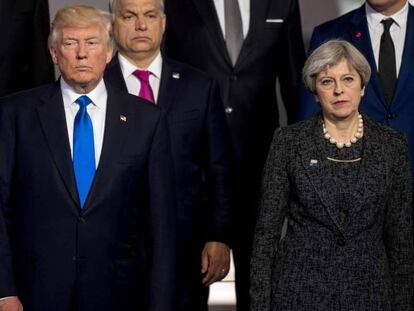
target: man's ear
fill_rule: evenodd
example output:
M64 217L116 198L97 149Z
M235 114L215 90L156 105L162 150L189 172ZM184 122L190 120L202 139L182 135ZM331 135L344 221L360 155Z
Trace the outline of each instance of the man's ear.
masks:
M58 64L57 53L55 48L54 47L50 47L49 50L53 63L57 65Z

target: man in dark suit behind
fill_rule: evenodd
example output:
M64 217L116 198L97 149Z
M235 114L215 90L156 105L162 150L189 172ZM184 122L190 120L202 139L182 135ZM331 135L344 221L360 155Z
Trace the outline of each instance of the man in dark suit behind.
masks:
M175 260L174 201L172 175L169 169L171 161L166 123L160 109L144 101L110 87L102 78L105 67L112 57L112 49L109 32L110 21L106 13L89 6L75 6L62 9L56 14L49 43L53 61L59 66L62 76L56 83L5 97L0 104L0 281L0 311L15 311L24 309L29 311L144 310L159 311L172 310L172 294Z
M412 86L414 82L414 7L406 0L367 0L362 6L344 15L320 25L314 29L310 45L310 52L329 39L339 38L349 41L366 57L371 66L373 74L362 99L360 109L370 117L377 121L406 134L408 139L412 170L414 166L414 90ZM300 114L302 119L307 119L320 110L313 96L306 91L302 95ZM385 47L382 51L387 51L386 46L380 42L391 42L391 54L381 53L381 46ZM392 21L389 25L388 31L385 31L385 20ZM381 54L386 56L381 58ZM380 65L385 63L385 67Z
M235 210L236 224L233 250L235 267L238 310L249 310L249 268L252 236L256 218L260 188L261 173L274 130L279 124L278 108L275 89L276 79L279 78L284 105L286 109L289 123L295 122L299 100L298 89L301 71L305 56L302 38L299 9L297 0L217 0L213 1L199 0L166 0L167 25L165 47L166 55L187 63L206 72L219 82L236 154L236 187Z
M119 52L108 66L105 73L106 80L124 91L144 97L162 108L167 113L173 156L177 202L177 266L176 301L178 310L182 311L207 310L207 285L223 278L227 274L229 267L230 196L231 178L230 174L231 160L231 150L230 135L217 85L204 74L188 66L165 57L159 52L165 25L165 18L162 0L119 0L112 2L114 36ZM141 76L147 74L147 81Z
M0 46L0 97L17 91L30 88L54 81L54 68L47 49L47 39L49 32L49 15L48 0L2 0L0 3L0 36L3 42Z

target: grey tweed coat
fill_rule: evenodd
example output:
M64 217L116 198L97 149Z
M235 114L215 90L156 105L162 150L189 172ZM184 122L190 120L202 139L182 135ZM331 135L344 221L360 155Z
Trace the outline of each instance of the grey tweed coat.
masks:
M310 311L314 310L323 311L347 310L352 311L392 311L413 310L414 251L413 247L412 192L407 143L403 135L364 117L364 130L363 151L357 181L351 187L346 201L353 202L345 207L337 193L330 191L333 179L325 170L328 160L321 157L323 148L322 128L318 117L276 131L268 158L263 179L263 191L261 208L256 229L251 264L251 311ZM288 218L288 230L284 239L279 241L284 217Z

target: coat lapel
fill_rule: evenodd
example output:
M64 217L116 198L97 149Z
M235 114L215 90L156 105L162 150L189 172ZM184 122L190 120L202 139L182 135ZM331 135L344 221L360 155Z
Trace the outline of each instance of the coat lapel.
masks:
M250 19L249 30L242 47L237 61L235 67L239 67L247 57L254 49L257 43L258 38L260 38L260 34L262 31L261 27L264 27L264 22L266 18L266 14L268 10L269 0L263 0L259 1L250 1Z
M342 234L345 235L345 230L337 211L330 203L335 201L331 197L332 194L329 190L334 182L335 182L333 178L330 174L326 174L327 159L323 155L323 139L321 139L322 133L322 127L319 114L317 117L314 117L309 126L309 128L301 132L300 144L301 148L299 148L303 166L314 188L322 203L325 207L329 216L335 225Z
M107 194L106 188L108 184L108 181L112 179L112 170L117 167L114 164L117 160L122 149L122 146L128 136L128 120L130 116L129 111L122 101L117 97L113 88L107 86L108 95L103 144L99 163L91 189L82 212L88 214L92 209L100 204Z
M223 52L222 55L224 55L227 63L231 65L231 61L229 56L227 50L224 37L216 11L213 1L209 0L192 0L199 13L203 20L206 27L218 49L218 50Z
M404 46L404 50L398 80L394 97L393 102L393 106L396 107L400 104L406 105L406 100L400 98L407 95L406 89L412 87L406 83L412 82L413 73L414 69L414 57L413 53L414 49L414 7L409 4L409 10L407 20L406 32L406 36Z
M57 168L66 188L70 195L70 197L76 205L79 206L79 202L75 179L73 169L73 165L71 155L71 150L69 144L63 100L60 88L60 84L58 80L53 86L50 93L46 94L42 99L42 103L37 108L38 113L43 131L49 146L50 151Z
M168 113L170 108L172 104L175 100L176 95L177 95L180 88L182 79L185 79L182 72L177 68L172 65L168 58L163 57L163 61L161 78L159 91L157 104L162 108Z
M118 54L117 52L108 65L107 65L104 78L109 83L114 87L127 92L127 87L125 81L123 77L121 68L119 63Z
M388 108L386 103L384 94L378 78L377 71L377 66L375 60L374 53L372 48L371 39L369 33L368 25L366 16L365 5L362 5L356 12L354 16L352 17L351 24L349 28L349 34L350 42L365 56L369 63L372 70L371 78L369 83L372 87L382 105L386 108Z

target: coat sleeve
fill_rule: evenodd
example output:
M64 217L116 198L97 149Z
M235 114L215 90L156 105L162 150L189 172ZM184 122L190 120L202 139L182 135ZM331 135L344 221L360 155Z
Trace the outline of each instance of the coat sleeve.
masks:
M206 124L206 133L207 165L208 198L211 212L210 217L210 223L207 239L209 241L217 241L225 243L229 245L230 241L231 223L231 210L232 161L232 144L230 136L230 131L225 116L222 102L217 84L211 81L208 97L208 108Z
M172 161L170 144L165 115L161 114L154 136L149 157L149 208L148 219L151 255L150 256L149 291L149 311L167 311L174 310L173 302L175 286L174 282L176 239L175 217L176 213L172 167Z
M8 199L10 191L11 179L11 175L13 164L14 142L12 128L5 109L5 105L0 100L0 297L17 296L17 292L15 286L12 262L12 256L7 225L7 215L9 211L8 203Z
M384 240L389 263L393 292L392 302L393 304L392 310L396 311L413 310L414 291L413 287L414 283L414 259L413 236L413 209L412 198L411 175L407 142L400 139L394 147L392 157L390 187L389 195L385 217L384 234Z
M287 169L287 145L281 129L277 129L274 136L266 164L263 179L261 203L258 219L255 231L253 249L251 263L251 311L271 311L272 283L272 267L287 208L290 189L289 179Z

